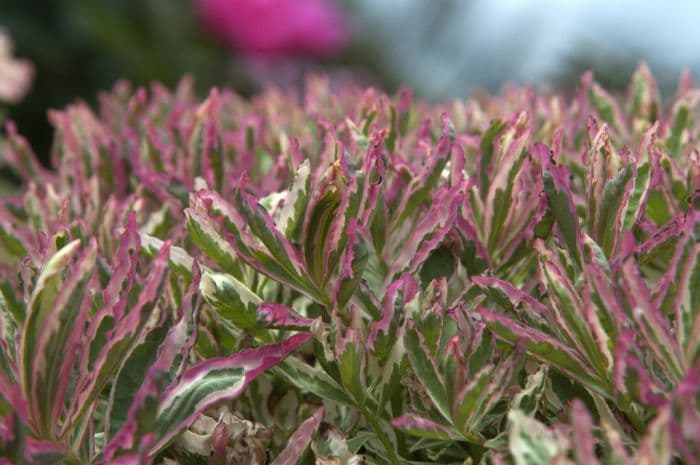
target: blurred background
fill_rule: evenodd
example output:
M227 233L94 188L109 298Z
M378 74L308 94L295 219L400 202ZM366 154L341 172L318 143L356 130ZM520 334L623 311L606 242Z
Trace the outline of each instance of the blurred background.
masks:
M184 74L193 74L198 91L203 94L211 85L228 86L247 96L265 85L296 86L308 71L325 71L337 80L352 79L393 91L400 85L412 86L416 95L431 101L465 96L479 87L496 92L507 82L569 90L583 71L592 68L598 81L615 90L623 90L638 60L645 59L659 82L662 94L672 93L682 70L700 71L700 27L700 1L589 0L93 0L0 0L0 120L11 118L43 158L48 154L52 135L46 117L47 108L60 108L79 98L94 104L98 91L110 88L121 77L139 86L157 80L173 87Z

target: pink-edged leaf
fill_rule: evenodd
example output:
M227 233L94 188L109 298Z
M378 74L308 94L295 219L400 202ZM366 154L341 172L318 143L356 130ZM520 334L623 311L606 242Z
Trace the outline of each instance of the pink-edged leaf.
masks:
M467 218L466 215L457 218L455 224L455 229L461 239L460 260L466 271L471 276L478 275L484 271L493 267L493 261L486 247L480 239L476 228L472 222L472 218Z
M575 399L571 405L570 421L573 429L574 445L574 455L578 463L582 465L587 464L596 465L600 465L600 461L597 458L595 453L596 441L594 434L594 425L590 414L581 400Z
M623 227L627 208L637 174L637 167L633 164L625 164L612 176L606 182L602 195L598 200L599 201L597 213L598 217L595 222L595 238L607 256L611 257L622 239L624 231Z
M454 417L454 422L457 428L465 433L478 433L481 429L481 422L486 414L500 401L516 375L523 357L520 349L516 348L514 353L509 355L496 366L490 365L485 366L471 377L462 389L457 394L453 405Z
M303 267L298 252L293 248L291 244L276 227L273 220L261 205L257 202L255 198L240 190L235 197L235 204L237 209L244 219L251 232L262 242L269 252L271 256L275 258L280 265L289 271L298 274L300 274Z
M597 120L591 114L587 121L588 145L584 158L586 170L586 215L588 230L593 237L597 237L598 228L597 223L599 217L598 208L605 189L610 178L613 177L620 159L610 141L609 126L605 123L599 125Z
M347 230L347 241L341 261L341 267L334 288L334 296L335 302L338 308L343 308L355 291L359 283L369 258L367 239L366 241L367 233L357 222L355 218L351 218Z
M392 228L397 228L402 224L404 220L413 216L418 208L428 199L440 179L441 174L452 152L453 140L454 137L452 124L444 112L441 116L441 123L442 135L440 139L420 172L415 177L403 192L396 210L397 214L392 224Z
M645 435L640 443L638 448L631 463L643 465L671 465L674 454L670 424L672 420L670 405L659 411L655 418L650 422Z
M123 234L122 233L119 247L117 251L116 263L112 272L110 281L103 292L104 308L108 310L115 319L119 320L123 315L129 296L129 292L132 288L136 270L137 259L141 244L140 237L137 229L135 212L131 212L128 217Z
M672 257L668 265L667 270L657 283L653 293L654 305L664 315L674 315L676 326L674 332L676 338L683 351L685 362L689 364L694 364L700 355L700 319L698 315L700 307L700 246L693 232L695 225L700 224L700 212L694 212L695 222L690 214L687 216L683 234L678 237Z
M651 376L647 369L634 352L634 331L627 329L618 336L615 354L614 381L616 390L620 396L627 397L649 406L657 407L663 404L665 400L663 393L664 389Z
M347 181L347 186L342 191L340 202L334 216L330 220L330 225L324 244L322 268L326 276L321 281L325 286L329 275L334 272L347 248L350 237L349 230L351 221L355 220L359 226L365 228L370 225L373 217L383 172L383 166L381 155L383 148L383 140L377 133L372 136L372 146L368 151L359 170L352 170L349 158L345 153L340 159L340 171L343 176L339 178ZM305 227L314 227L310 223Z
M434 206L440 206L440 214L432 207L423 217L405 246L398 262L409 262L408 270L414 274L428 258L430 253L440 245L454 226L459 208L465 197L461 192L467 184L461 184L447 193L445 198L436 197ZM426 232L422 225L432 225L432 230ZM414 244L418 245L415 249Z
M191 208L209 215L209 217L219 223L221 231L236 251L239 258L260 272L305 294L320 303L328 304L330 300L307 276L300 261L291 245L273 225L272 220L260 205L252 201L251 196L240 197L244 195L239 192L237 205L247 212L247 217L225 201L217 193L201 190L191 197ZM267 248L268 243L275 251ZM255 203L252 207L249 202Z
M315 412L300 425L290 437L285 448L275 458L270 465L295 465L301 459L311 440L313 435L318 429L321 423L324 411L324 407L319 407Z
M239 396L250 382L265 371L278 363L298 347L313 337L309 334L297 334L280 343L240 352L230 357L207 360L196 365L185 372L177 384L172 386L165 391L158 406L158 411L153 430L157 439L151 450L152 454L158 452L194 420L199 413L217 402Z
M626 250L631 252L635 251L640 255L639 259L641 263L651 259L656 255L663 252L664 248L683 235L687 233L689 225L688 220L693 218L686 215L680 215L671 219L665 224L659 228L650 227L653 233L649 238L637 245L633 237L628 241ZM630 233L626 236L630 237Z
M513 409L508 412L508 449L513 458L515 465L528 465L532 464L542 465L556 463L553 459L561 453L562 445L553 431L536 419L526 415L517 409Z
M24 423L28 423L29 408L29 404L27 400L23 395L21 386L9 378L0 370L0 418L10 412ZM5 407L10 411L3 411ZM0 426L0 433L2 430L2 426ZM0 434L0 439L2 439L2 434Z
M411 435L424 438L448 441L458 440L462 439L461 435L447 426L435 422L429 419L413 414L406 414L392 420L392 425L397 428Z
M315 320L304 317L291 308L280 304L272 303L262 303L257 310L257 323L266 327L291 330L310 330Z
M276 222L278 229L283 232L286 238L290 240L294 239L297 231L303 220L307 205L309 193L311 188L311 168L308 160L305 160L297 169L292 186L287 193L279 216Z
M184 211L187 221L187 228L189 237L205 255L216 262L225 271L240 280L243 279L243 272L240 264L236 257L236 253L230 244L217 232L212 220L205 215L201 213L196 209L189 208Z
M96 262L97 248L96 241L93 239L77 260L68 277L61 287L53 303L53 307L47 315L37 342L32 371L31 404L36 407L34 420L44 422L39 425L43 435L57 427L56 423L63 411L65 398L68 391L68 383L81 341L84 326L87 319L90 303L86 295L87 286L92 278Z
M636 170L633 180L634 186L629 196L622 226L622 231L629 231L639 219L644 211L653 183L653 172L658 163L658 156L656 153L656 139L658 128L658 123L656 123L643 134L635 154Z
M217 316L223 320L242 330L253 330L257 327L256 320L256 313L262 301L259 296L252 292L246 285L227 273L218 273L207 271L203 274L200 284L199 290L204 299L208 302L215 311Z
M636 261L629 257L620 264L620 272L621 286L624 290L630 310L629 316L639 328L638 336L652 353L659 364L664 367L671 379L678 381L682 378L684 364L681 358L682 350L672 332L667 320L652 300L651 293L643 279ZM632 242L632 238L628 236L627 240Z
M353 179L348 179L341 168L341 163L336 160L323 174L320 180L316 181L314 188L310 196L302 227L302 244L304 263L307 271L316 284L321 283L328 278L326 266L328 257L334 250L334 243L329 238L332 226L339 228L337 216L343 217L341 206L347 208L351 191L357 187Z
M691 465L700 465L700 443L697 439L700 432L700 411L697 407L696 399L700 388L700 364L692 368L678 385L672 396L672 409L674 416L670 423L671 437L673 448L681 458Z
M51 437L58 422L67 390L69 374L75 358L87 313L85 291L96 261L96 244L93 240L77 259L75 264L69 265L80 246L80 240L68 244L52 257L37 280L24 329L20 351L21 382L26 399L31 399L29 407L36 432L44 437ZM68 270L67 279L63 281L62 276Z
M40 185L49 183L52 177L48 171L43 167L32 150L26 138L18 134L16 125L11 120L5 123L8 146L0 152L2 159L7 162L7 166L19 173L22 178L26 180L32 180Z
M515 221L515 214L519 211L525 211L537 205L532 203L526 204L518 204L518 199L530 193L537 195L537 189L529 185L526 191L518 185L530 170L529 160L524 149L526 142L530 139L531 132L528 128L528 113L524 111L513 116L512 121L498 139L496 156L494 160L488 191L484 201L484 233L488 248L492 253L499 247L510 241L504 239L517 232L520 228L511 223L516 222L521 227L525 226L522 221Z
M454 407L457 391L461 389L467 382L470 377L469 373L471 368L465 357L463 349L464 344L460 344L460 335L458 333L451 336L445 345L444 354L441 354L439 362L439 369L444 378L447 398L453 400L452 421L455 416ZM462 340L466 339L462 336ZM480 337L480 334L475 337Z
M47 440L37 439L30 437L26 437L24 445L24 457L26 461L25 463L36 464L52 464L59 463L64 460L69 451L64 444L58 442Z
M451 419L451 405L450 400L447 395L447 389L443 377L439 371L436 363L429 350L425 345L424 337L415 327L412 321L408 319L404 342L408 357L414 372L425 389L433 404L446 420Z
M580 239L581 233L578 216L573 200L569 181L568 170L562 166L557 166L550 149L543 144L535 144L531 154L539 160L542 167L542 176L550 210L554 217L562 240L575 264L580 270L583 266L583 252Z
M368 228L373 224L377 208L383 207L380 199L383 195L384 188L383 184L386 168L384 160L385 146L384 148L383 139L379 133L374 133L371 140L371 144L362 164L360 171L363 176L360 182L359 191L361 194L360 202L358 207L357 216L361 225ZM353 209L347 212L352 214Z
M652 125L657 120L661 107L659 91L658 86L646 63L641 62L633 75L628 93L628 111L634 118L638 118Z
M584 269L584 274L587 285L581 292L584 301L584 305L595 304L599 321L608 336L614 341L620 326L624 324L626 317L619 298L615 293L610 266L605 256L596 243L586 235L584 235L584 245L587 255L587 263Z
M680 157L683 133L692 125L692 114L691 110L695 103L693 100L697 100L697 96L684 96L677 100L672 107L670 117L671 121L670 130L664 142L667 149L674 158L677 159Z
M679 343L684 351L686 363L691 364L697 364L700 357L700 244L696 243L689 251L680 275L678 286L679 290L673 307L677 324L676 332Z
M170 383L178 383L189 360L189 354L193 347L197 336L197 326L199 315L199 296L197 292L200 274L199 269L195 264L192 271L193 279L177 313L177 321L168 331L158 349L154 360L150 361L145 374L138 385L136 392L129 396L127 407L117 405L115 401L115 393L119 386L115 385L110 400L111 413L106 422L106 442L104 454L108 460L118 455L122 457L138 450L140 457L146 457L154 444L156 439L152 431L158 410L158 403L163 392ZM115 408L125 408L125 412L115 411Z
M338 382L323 370L319 368L312 367L307 363L295 357L289 357L277 365L274 370L275 371L282 374L290 383L298 387L303 391L312 393L322 398L334 401L347 406L355 406L354 402L343 388Z
M179 378L189 362L189 357L197 335L201 296L198 291L200 276L199 267L195 265L192 271L193 278L183 298L172 326L163 326L154 329L142 343L138 345L125 362L112 384L105 423L105 441L113 437L122 426L129 421L128 412L145 378L154 376L148 372L155 366L162 373L163 382Z
M597 83L593 82L588 89L588 95L589 101L593 106L602 120L611 126L616 131L618 136L625 138L629 138L629 133L622 109L616 100L605 90Z
M167 272L170 243L166 242L151 265L151 269L135 304L124 316L121 320L117 321L106 343L95 360L92 371L83 374L76 387L76 394L71 405L71 414L69 419L63 426L63 431L67 431L93 407L93 403L102 390L111 380L134 349L151 330L160 326L165 315L158 309L156 302L161 298Z
M484 276L472 276L470 280L481 289L485 290L492 299L509 311L517 313L523 311L530 318L534 321L542 321L546 319L552 320L551 311L546 306L530 295L514 286L509 282L495 278Z
M480 152L478 160L478 174L479 190L481 199L485 200L490 187L490 181L495 170L493 166L494 162L494 153L496 150L496 141L501 132L503 132L507 125L506 121L498 120L494 120L489 127L483 134L480 143Z
M560 334L569 346L576 348L597 371L601 375L612 370L613 358L608 343L609 335L604 332L597 314L590 305L585 305L583 300L567 276L563 266L551 253L543 248L541 243L537 243L540 255L540 271L543 278L543 285L547 291L550 303L549 307L552 311L554 331Z
M406 240L396 242L394 254L395 258L390 271L394 275L405 271L414 273L423 263L428 258L428 254L440 244L455 223L458 209L463 198L462 191L463 185L450 189L447 185L437 189L433 195L433 202L412 228Z
M373 323L370 328L369 334L367 338L367 346L380 360L384 360L388 356L398 334L398 330L401 320L405 318L403 310L404 306L414 299L418 290L416 281L410 274L405 273L388 287L382 303L382 315L380 320Z
M606 397L611 397L610 389L607 382L600 379L586 361L581 358L579 354L553 337L534 329L520 325L505 316L482 307L479 311L490 330L500 338L512 344L516 344L521 339L525 339L527 343L527 350L530 355L541 362L551 364L569 376L590 387Z
M338 334L336 337L336 352L335 356L342 384L358 405L363 406L366 395L365 384L366 349L359 328L348 328L344 334Z
M76 240L67 244L59 250L49 259L35 283L30 302L27 316L25 322L21 339L22 343L20 349L20 362L22 383L25 394L29 394L29 390L32 383L32 367L42 326L51 308L53 301L57 295L59 286L62 280L62 275L73 257L78 251L80 247L80 241Z
M218 132L218 126L220 119L220 100L218 90L214 88L210 92L209 96L200 106L195 113L195 120L192 125L189 136L188 152L191 177L196 173L203 176L209 186L221 192L223 185L223 149Z

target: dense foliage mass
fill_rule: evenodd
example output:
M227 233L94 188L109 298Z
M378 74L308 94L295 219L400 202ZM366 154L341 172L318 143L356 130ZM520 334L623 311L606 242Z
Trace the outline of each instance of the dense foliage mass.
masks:
M372 89L331 89L323 78L310 79L300 99L273 89L248 101L216 89L198 104L186 80L172 93L158 86L133 92L123 84L101 97L98 114L82 103L49 114L55 131L51 171L41 166L12 124L0 149L5 161L25 180L21 191L0 201L0 463L240 464L370 464L437 463L625 465L700 464L700 127L696 122L700 92L683 78L676 96L663 106L649 71L642 64L634 76L626 99L614 98L584 75L574 98L509 88L500 96L436 105L414 102L407 90L392 98Z

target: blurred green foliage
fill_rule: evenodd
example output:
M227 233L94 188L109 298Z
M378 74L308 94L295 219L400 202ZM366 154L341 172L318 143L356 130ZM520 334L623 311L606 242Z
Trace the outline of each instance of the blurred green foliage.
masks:
M32 60L35 70L35 79L29 95L19 104L6 109L6 116L16 122L21 131L30 141L42 160L47 160L52 134L46 116L46 109L63 107L77 98L83 98L94 104L99 91L108 89L116 81L123 78L139 86L156 80L172 87L184 74L196 75L195 85L200 92L217 82L236 80L233 67L229 65L231 53L206 35L200 28L190 0L0 0L0 24L8 30L15 44L15 56Z

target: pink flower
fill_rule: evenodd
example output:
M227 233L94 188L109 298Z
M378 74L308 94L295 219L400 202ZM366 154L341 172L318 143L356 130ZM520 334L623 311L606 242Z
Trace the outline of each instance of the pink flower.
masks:
M194 0L200 16L206 27L216 36L232 47L246 54L274 56L287 55L327 56L339 52L350 38L350 30L348 21L338 7L326 0Z
M0 101L4 101L10 103L17 103L23 98L30 88L33 74L33 67L28 61L13 59L12 52L12 44L9 37L5 31L0 28Z

